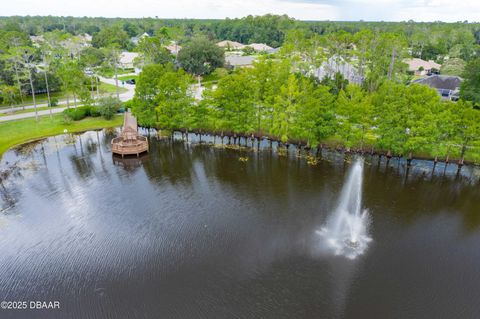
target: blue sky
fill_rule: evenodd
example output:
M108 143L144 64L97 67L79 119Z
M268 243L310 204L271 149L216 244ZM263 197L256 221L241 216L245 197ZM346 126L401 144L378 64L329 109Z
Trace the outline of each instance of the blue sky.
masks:
M232 18L245 16L249 14L258 15L269 13L286 14L297 19L306 20L339 20L402 21L408 20L423 21L480 21L480 0L330 0L15 0L11 1L2 0L0 15L4 16L13 15L54 15L128 17L194 18Z

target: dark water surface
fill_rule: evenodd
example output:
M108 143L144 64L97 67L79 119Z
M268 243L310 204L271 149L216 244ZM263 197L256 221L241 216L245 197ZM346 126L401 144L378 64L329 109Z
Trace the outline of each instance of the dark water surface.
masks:
M378 161L367 157L364 174L364 205L372 216L370 234L373 239L365 254L354 260L329 254L316 233L335 206L350 165L341 154L324 154L324 159L314 166L292 154L287 158L270 151L246 152L151 138L151 154L140 159L114 160L109 150L112 136L101 132L89 132L75 137L59 136L9 152L2 158L0 192L0 299L8 301L61 301L61 310L0 310L1 318L480 318L480 173L466 166L458 176L454 166L438 165L433 175L428 163L417 162L408 174L403 163ZM238 161L240 156L249 157L247 162Z

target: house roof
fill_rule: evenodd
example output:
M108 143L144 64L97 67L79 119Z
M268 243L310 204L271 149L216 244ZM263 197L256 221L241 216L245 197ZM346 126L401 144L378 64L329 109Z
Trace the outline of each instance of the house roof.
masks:
M420 84L427 85L433 88L438 89L450 90L454 91L459 88L463 79L459 77L455 76L433 75L428 77L427 77L416 80L413 82Z
M314 75L320 80L327 78L334 79L336 74L339 73L346 79L351 83L362 84L364 80L364 78L360 73L355 66L338 56L333 56L326 61L322 63L321 67L314 71Z
M254 43L247 45L252 48L256 51L261 52L265 51L269 51L273 50L273 48L263 43Z
M122 52L120 55L120 57L119 62L122 64L132 64L134 59L139 56L139 53L133 52Z
M414 58L412 59L407 59L403 61L408 64L410 72L411 71L418 71L422 66L424 70L428 70L435 69L440 70L441 66L441 65L431 60L430 61L426 61L418 58Z
M217 46L224 48L229 48L239 50L237 49L242 49L246 46L243 44L235 41L225 40L220 42L219 43L218 41Z
M236 67L247 66L252 65L256 58L255 56L240 56L230 55L232 56L227 56L225 57L226 63L234 67Z
M166 48L170 53L174 55L178 54L178 53L182 48L183 47L179 45L175 43L177 42L172 41L169 45L166 46Z

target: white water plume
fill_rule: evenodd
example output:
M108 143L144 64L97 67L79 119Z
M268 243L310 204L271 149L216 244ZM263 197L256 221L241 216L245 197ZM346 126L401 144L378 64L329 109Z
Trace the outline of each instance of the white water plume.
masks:
M351 169L346 183L343 188L337 208L327 220L326 225L316 232L325 239L329 248L337 255L342 255L350 259L354 259L365 251L372 239L368 235L369 218L368 210L362 210L362 195L363 173L363 160L359 159L354 164Z

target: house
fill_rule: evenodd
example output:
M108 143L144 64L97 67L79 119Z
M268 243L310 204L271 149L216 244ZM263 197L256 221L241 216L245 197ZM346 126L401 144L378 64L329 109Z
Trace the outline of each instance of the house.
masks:
M119 63L120 67L126 69L130 68L134 68L134 59L138 57L139 55L139 53L133 52L122 52L120 55Z
M364 78L357 69L357 68L350 63L346 62L342 58L333 56L329 59L323 63L319 68L313 71L314 76L321 80L327 78L334 79L336 74L339 73L347 80L350 82L348 83L363 84Z
M244 67L251 67L256 59L256 57L254 56L245 56L231 55L225 57L227 67L234 69Z
M275 49L263 43L253 43L248 45L248 47L250 47L256 51L257 52L269 52Z
M93 38L92 36L86 33L85 34L77 36L80 42L81 42L85 45L83 46L90 46L91 43Z
M403 61L408 65L408 68L410 72L414 72L415 75L419 76L430 75L439 71L441 67L441 65L431 60L430 61L426 61L418 58L415 58L411 59L407 59Z
M179 45L174 41L172 41L168 46L167 44L166 48L171 54L176 56L178 53L178 52L183 48Z
M244 44L234 41L226 40L224 41L218 42L217 45L218 46L225 49L226 50L230 51L231 50L242 50L245 46Z
M278 48L272 48L272 49L267 51L268 54L275 54L280 52L280 47Z
M458 98L461 84L463 79L457 76L432 75L432 76L427 77L416 80L412 83L415 83L429 86L430 87L436 89L442 98L456 101Z
M133 37L129 40L135 45L139 45L137 44L141 41L140 40L146 37L150 37L148 33L143 33L142 35L135 37Z
M43 35L38 35L40 36L30 36L30 39L33 45L33 46L38 47L45 42L45 39Z

